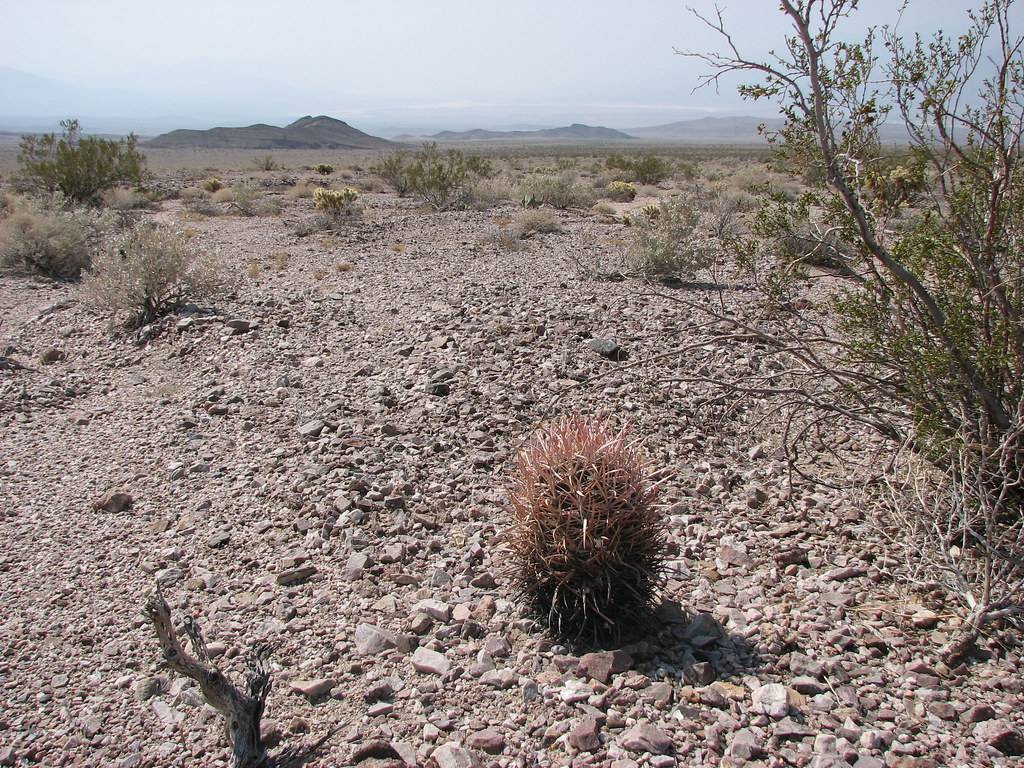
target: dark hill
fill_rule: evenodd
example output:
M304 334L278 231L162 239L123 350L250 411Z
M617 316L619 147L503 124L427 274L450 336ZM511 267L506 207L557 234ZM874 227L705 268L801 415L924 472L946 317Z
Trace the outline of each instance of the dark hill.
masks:
M395 145L391 142L362 132L337 119L325 116L306 116L283 128L265 124L259 124L243 127L219 127L206 130L178 129L146 141L145 146L155 148L182 147L255 149L384 149Z

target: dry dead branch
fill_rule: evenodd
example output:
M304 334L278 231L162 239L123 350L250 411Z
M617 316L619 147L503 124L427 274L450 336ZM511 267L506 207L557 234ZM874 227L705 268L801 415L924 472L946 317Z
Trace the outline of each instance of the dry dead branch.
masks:
M271 685L270 671L267 662L271 646L264 644L258 645L248 659L248 673L244 692L231 682L211 661L198 624L190 616L184 619L184 629L189 638L195 656L189 654L181 645L171 618L170 608L158 589L146 602L144 613L153 625L160 643L164 664L170 669L196 682L199 686L205 700L225 717L227 736L232 748L235 768L266 768L270 763L261 739L261 720Z

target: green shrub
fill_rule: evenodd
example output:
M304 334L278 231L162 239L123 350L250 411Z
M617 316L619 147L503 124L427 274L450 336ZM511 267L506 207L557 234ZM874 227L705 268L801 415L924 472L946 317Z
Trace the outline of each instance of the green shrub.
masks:
M408 151L398 150L383 158L376 164L370 167L370 171L394 189L400 197L406 196L410 191L409 167L411 162Z
M631 168L638 182L642 184L656 184L668 178L672 172L671 164L654 155L649 154L632 161Z
M350 186L339 190L324 188L317 188L313 194L314 207L318 210L330 213L343 213L349 211L359 199L359 193Z
M31 207L26 205L13 205L13 213L0 220L0 267L9 271L28 274L33 273L60 279L75 279L90 262L90 228L80 215Z
M605 163L606 168L628 175L633 179L642 184L656 184L668 178L672 172L672 167L670 163L652 154L647 154L637 158L629 158L616 154L607 156Z
M201 183L201 188L207 192L212 193L216 192L222 189L224 185L218 177L209 177Z
M490 160L479 155L470 155L465 158L465 166L467 171L483 179L490 179L494 174L494 169Z
M125 317L126 327L139 327L173 311L188 301L203 301L213 296L224 283L223 276L210 257L179 233L171 229L145 222L123 234L94 257L91 270L84 277L82 287L86 301L101 312Z
M625 430L614 430L606 423L572 416L544 426L518 458L509 497L512 525L507 537L512 555L508 573L524 606L559 638L586 643L620 639L621 633L638 631L651 618L669 551L666 518L657 504L659 489L651 479L650 466L637 442L629 438Z
M435 210L444 210L463 206L466 201L466 184L469 171L463 154L456 150L440 151L434 143L426 143L414 156L406 171L409 189Z
M69 201L92 203L98 202L101 193L117 185L136 185L142 182L145 159L136 149L136 138L133 134L122 140L113 140L81 136L78 120L65 120L61 122L62 134L27 135L22 137L19 147L18 161L23 179L40 190L51 193L60 191Z
M326 176L332 174L335 170L333 165L326 163L321 163L317 165L316 164L315 169L318 174Z

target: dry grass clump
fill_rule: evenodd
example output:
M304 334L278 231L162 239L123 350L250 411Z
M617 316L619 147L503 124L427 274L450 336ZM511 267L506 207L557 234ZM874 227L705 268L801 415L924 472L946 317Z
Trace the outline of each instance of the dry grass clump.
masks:
M313 197L315 187L309 181L301 181L296 184L287 191L284 195L289 199L305 199Z
M243 184L233 187L228 190L222 190L214 195L214 199L224 192L230 192L229 209L243 216L271 216L280 213L281 206L277 200L264 197L252 186Z
M626 430L615 430L606 420L567 417L545 426L518 457L509 503L513 521L508 536L513 561L509 573L524 604L558 636L577 642L618 638L625 629L636 628L650 617L663 577L663 567L669 552L665 519L656 503L660 491L650 477L649 464L638 442L629 438Z
M541 210L527 210L520 214L508 230L517 239L526 239L537 233L554 233L562 231L562 227L557 217L549 211Z
M152 207L152 201L144 194L135 188L117 187L105 191L102 196L103 205L114 210L125 211L141 209Z
M212 259L180 232L150 223L143 223L125 233L96 255L90 271L83 280L82 290L86 301L101 312L125 317L126 327L140 327L176 309L188 301L203 301L214 295L225 281Z
M468 185L467 192L467 201L469 206L477 210L486 210L492 207L515 200L516 192L514 186L507 179L499 178L480 178Z
M78 214L47 210L13 201L9 202L11 213L0 221L0 269L16 273L39 274L58 279L76 279L90 261L90 240L92 229L84 217Z

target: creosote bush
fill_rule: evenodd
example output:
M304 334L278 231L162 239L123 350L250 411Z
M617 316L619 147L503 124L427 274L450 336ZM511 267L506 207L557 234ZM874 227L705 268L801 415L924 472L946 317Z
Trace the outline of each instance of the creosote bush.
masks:
M335 170L333 165L326 163L321 163L315 166L315 170L318 174L326 176L332 174Z
M383 158L376 164L370 167L370 171L394 189L401 198L409 194L410 188L410 181L407 170L410 163L409 153L404 150L398 150Z
M90 272L84 277L82 287L86 301L101 312L124 317L126 328L139 327L175 310L186 302L204 301L215 294L223 283L223 277L209 256L176 230L144 222L115 239L94 257Z
M39 191L50 193L59 192L74 203L96 203L103 192L118 185L139 185L142 181L145 159L136 148L136 137L132 135L120 140L113 140L82 136L78 120L63 120L61 124L62 134L25 135L20 141L18 158L22 179Z
M508 498L513 521L508 536L513 561L509 572L526 607L556 635L574 642L599 642L620 637L624 631L639 628L651 615L663 577L663 567L668 554L666 523L657 503L659 492L639 442L630 438L626 430L616 430L604 420L568 416L543 427L517 459L515 476Z

